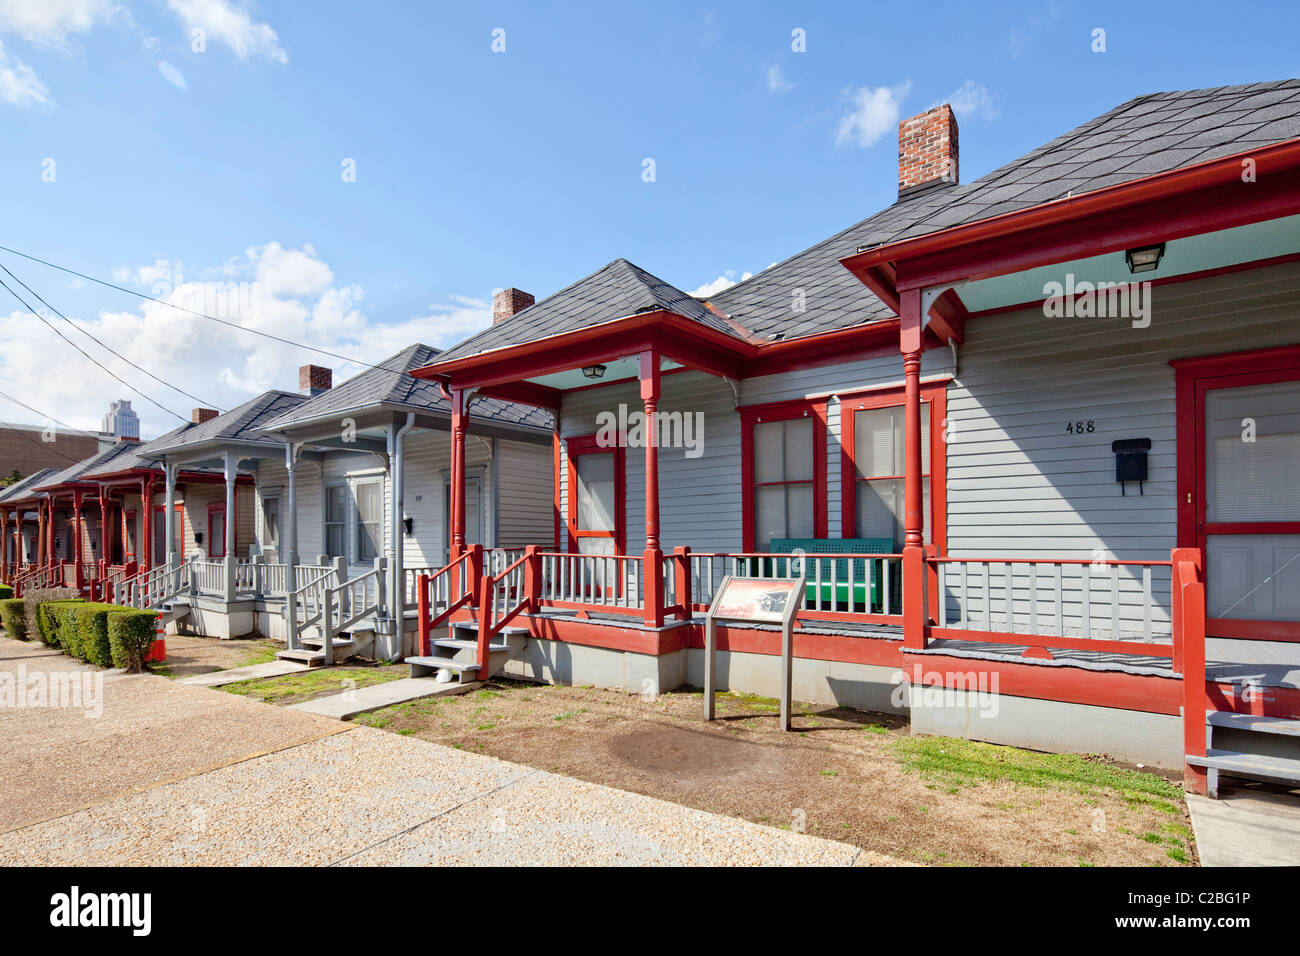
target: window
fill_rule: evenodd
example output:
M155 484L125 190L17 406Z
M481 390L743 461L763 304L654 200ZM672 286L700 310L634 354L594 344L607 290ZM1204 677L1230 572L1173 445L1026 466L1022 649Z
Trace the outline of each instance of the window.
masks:
M744 543L745 551L768 552L774 538L823 538L827 536L826 443L825 403L819 402L796 402L742 408Z
M213 504L208 506L208 556L213 559L224 558L226 551L226 513L224 504Z
M624 554L625 472L625 457L622 447L604 447L597 444L594 436L580 436L567 439L568 461L568 520L570 545L577 553L600 554Z
M892 539L895 550L903 548L905 537L905 413L903 392L897 388L843 399L842 406L842 464L844 536ZM945 515L943 421L946 404L944 386L922 387L922 418L921 435L924 544L943 546ZM932 455L932 448L940 449L939 455Z
M328 557L341 557L346 555L346 530L347 488L342 485L332 485L325 488L325 550Z
M269 495L262 498L262 543L263 550L275 550L278 554L280 534L280 495Z
M382 504L381 499L381 484L377 481L368 481L355 485L356 506L356 561L361 562L373 561L378 555L381 541Z

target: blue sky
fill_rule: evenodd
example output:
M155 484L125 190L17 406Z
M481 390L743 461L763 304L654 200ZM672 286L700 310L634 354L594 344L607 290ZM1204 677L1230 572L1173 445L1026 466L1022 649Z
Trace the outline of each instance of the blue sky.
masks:
M960 113L962 179L968 181L1133 96L1148 92L1280 79L1300 74L1298 5L1024 3L927 5L923 22L912 5L860 3L449 4L232 2L228 0L0 0L0 168L5 198L0 243L146 291L211 280L259 280L271 303L258 320L261 327L371 361L415 339L446 346L484 322L493 289L512 284L543 297L621 255L689 291L761 269L890 204L896 195L896 121L951 98ZM267 387L296 387L295 368L312 355L206 324L1 254L0 259L58 308L103 336L135 344L132 356L151 371L225 408ZM0 388L75 426L93 425L112 397L134 398L148 436L175 420L103 375L9 299L0 315ZM106 363L171 409L186 413L194 403L106 357ZM34 420L0 398L0 420ZM1105 29L1105 53L1091 51L1095 28ZM792 51L794 29L805 31L806 52ZM655 182L641 179L646 158L655 160ZM491 50L496 28L504 30L505 52ZM355 161L355 183L341 176L346 160Z

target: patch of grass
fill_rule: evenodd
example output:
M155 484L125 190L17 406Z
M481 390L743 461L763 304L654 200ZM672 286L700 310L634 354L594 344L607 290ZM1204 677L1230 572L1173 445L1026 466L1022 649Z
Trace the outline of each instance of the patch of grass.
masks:
M557 722L567 720L580 715L586 712L586 708L563 712L554 716L553 720Z
M747 694L739 692L725 691L717 693L717 699L731 701L743 708L752 710L771 711L779 711L780 703L777 699L754 694ZM805 711L805 715L812 713L812 711Z
M1146 832L1139 838L1148 843L1158 844L1163 843L1164 839L1159 834L1152 832Z
M1083 795L1108 792L1118 795L1133 805L1145 805L1177 812L1175 802L1182 803L1182 790L1177 785L1154 774L1115 767L1095 759L1071 754L1047 754L955 738L933 737L906 737L893 742L893 752L906 771L953 786L973 786L981 783L1008 782L1025 787L1067 789Z
M864 733L875 735L881 735L888 734L890 731L887 726L880 724L873 723L865 725L862 729Z
M267 663L274 661L277 648L271 645L257 645L251 652L248 658L243 661L239 666L249 666L258 664Z
M835 777L839 776L838 771L830 770L819 770L820 775L825 776Z
M283 704L309 699L319 695L337 693L398 679L407 675L407 668L402 665L379 665L372 667L325 667L274 677L249 680L225 685L223 690L269 703Z
M1181 847L1171 847L1166 850L1166 855L1177 862L1185 864L1191 862L1186 850Z

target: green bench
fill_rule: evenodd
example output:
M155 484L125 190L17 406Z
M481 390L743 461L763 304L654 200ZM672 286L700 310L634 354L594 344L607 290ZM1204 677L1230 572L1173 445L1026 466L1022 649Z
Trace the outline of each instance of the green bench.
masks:
M871 613L883 613L882 588L883 560L821 557L803 559L803 574L806 580L805 609L818 609L819 587L821 610L866 612L869 581ZM768 548L772 554L788 554L798 552L821 555L838 554L894 554L894 541L888 538L842 538L838 539L772 539ZM787 562L781 559L765 558L762 572L767 576L785 577L790 572ZM898 582L891 579L891 592L897 592ZM898 606L895 597L891 593L891 606Z

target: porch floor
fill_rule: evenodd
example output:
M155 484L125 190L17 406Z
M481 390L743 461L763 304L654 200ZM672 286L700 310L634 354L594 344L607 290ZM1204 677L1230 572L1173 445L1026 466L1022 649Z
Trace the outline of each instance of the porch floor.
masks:
M1170 658L1079 649L1051 648L1052 659L1022 656L1031 645L1014 645L991 642L939 639L931 640L925 650L905 650L906 654L927 654L983 660L1011 661L1042 666L1069 666L1092 670L1116 671L1147 676L1172 676L1174 672Z

